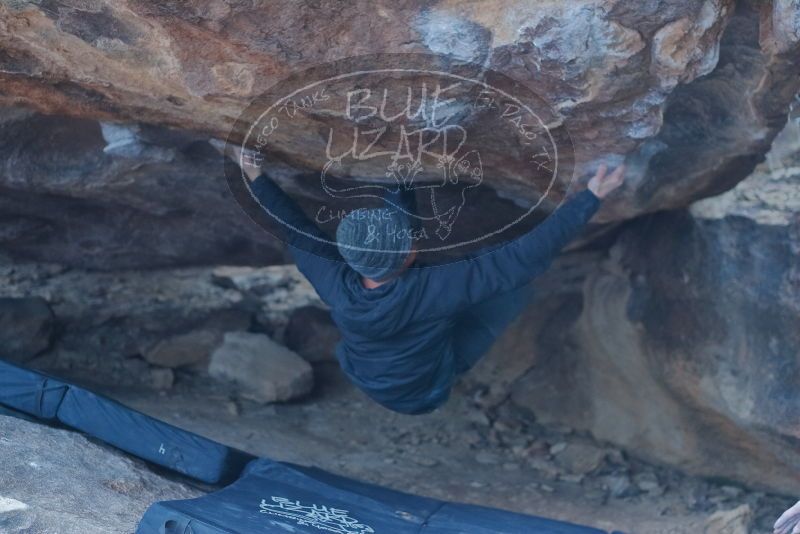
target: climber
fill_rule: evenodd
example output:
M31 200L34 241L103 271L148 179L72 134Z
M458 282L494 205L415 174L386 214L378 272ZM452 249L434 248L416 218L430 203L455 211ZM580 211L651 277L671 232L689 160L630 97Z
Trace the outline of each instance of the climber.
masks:
M294 229L285 239L300 271L305 275L331 310L331 316L343 335L336 349L336 357L350 380L375 401L389 409L406 414L426 414L445 403L456 378L473 366L530 300L532 279L545 271L560 250L580 233L599 207L600 200L622 184L625 167L621 165L609 174L604 164L590 180L587 189L575 195L534 229L506 244L445 265L410 268L417 257L409 222L402 209L373 208L353 211L338 222L335 248L324 234L259 166L242 165L252 193L262 206ZM236 162L242 161L240 147L228 153ZM339 252L335 259L326 246Z

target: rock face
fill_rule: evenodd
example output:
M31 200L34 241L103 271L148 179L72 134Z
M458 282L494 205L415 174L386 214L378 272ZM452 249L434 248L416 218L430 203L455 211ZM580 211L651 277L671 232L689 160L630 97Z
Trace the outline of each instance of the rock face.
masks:
M155 474L142 462L133 459L111 448L91 442L78 433L49 427L6 416L0 415L0 481L0 531L11 534L18 533L55 532L67 534L126 534L134 531L146 508L155 501L199 497L201 492L183 484Z
M246 331L252 327L280 331L294 308L320 302L310 286L293 266L279 266L257 269L239 268L241 288L220 278L223 268L154 269L146 271L96 272L44 264L4 263L0 257L0 291L9 297L0 301L13 304L5 317L0 334L4 349L22 347L26 355L37 356L28 364L77 380L99 385L110 383L120 385L152 386L161 389L172 383L173 373L169 368L178 367L181 372L205 372L211 352L220 344L226 332ZM38 315L21 313L20 303L33 303ZM57 332L49 343L41 321L47 319L47 327Z
M541 283L540 299L498 345L479 373L482 381L492 386L496 403L510 393L513 404L534 411L541 420L568 424L647 456L704 475L721 476L789 494L800 492L800 456L795 445L800 437L800 390L800 339L798 332L800 289L797 257L800 250L800 221L797 210L799 136L796 122L781 137L775 157L730 193L694 205L691 210L660 213L626 225L609 251L565 259ZM518 346L535 347L526 355L520 354Z
M759 227L751 222L733 219L710 223L678 213L654 216L643 227L622 235L609 260L584 281L582 311L557 353L547 354L547 362L556 369L540 366L514 386L514 402L533 409L545 418L592 430L595 435L704 475L720 474L790 492L800 489L797 450L786 445L799 437L797 378L800 372L797 325L798 286L792 241L786 242L786 228ZM568 410L560 401L567 397Z
M342 336L332 320L328 311L316 306L305 306L296 309L290 316L284 335L286 346L300 355L308 361L314 363L328 361L335 361L334 348Z
M232 332L225 335L222 345L213 352L209 366L209 374L215 378L232 381L237 385L242 396L263 403L291 400L309 393L313 386L313 372L311 366L301 357L262 334L239 332Z
M0 266L0 278L4 293L16 297L35 297L50 303L60 332L51 349L40 356L35 363L59 370L91 371L86 378L92 380L112 380L117 377L125 383L147 373L147 363L140 357L164 339L199 328L217 329L221 332L249 327L250 315L241 304L243 297L238 292L221 288L212 283L209 272L198 268L182 271L159 271L103 273L91 274L78 269L65 271L53 266L16 264Z
M749 9L746 2L738 2L721 39L718 50L719 58L713 71L689 84L677 86L666 103L663 115L663 126L658 133L643 142L631 160L647 169L637 183L634 199L623 199L620 204L647 206L643 211L686 206L687 201L717 194L727 189L750 174L769 149L773 139L785 125L787 106L799 89L783 75L796 71L798 58L796 41L793 53L772 55L777 50L786 50L788 40L776 48L773 24L792 24L798 9L796 2L777 2L753 3ZM794 17L788 14L789 3L795 11ZM754 18L760 9L760 27ZM783 101L782 110L772 105ZM615 209L630 210L617 205ZM790 17L779 22L780 17Z
M283 258L279 243L249 221L232 200L222 174L222 160L206 142L195 135L158 128L141 128L142 143L155 151L144 150L135 157L103 152L107 142L103 137L100 124L95 121L40 116L7 109L0 111L0 157L4 164L0 176L0 248L22 259L44 261L97 269L117 269L217 263L274 263Z
M565 125L575 143L577 176L582 176L602 158L615 162L631 157L630 178L627 190L604 210L606 221L661 208L681 206L694 199L724 190L747 175L782 126L787 107L798 86L798 5L791 0L671 0L583 0L572 2L496 2L496 6L464 0L441 0L432 4L421 2L305 2L288 9L281 5L240 5L130 0L122 3L98 0L91 2L36 3L6 2L0 8L0 79L4 88L0 103L91 120L166 125L217 137L227 136L242 108L276 82L309 66L368 53L428 53L485 65L530 86L554 112L553 122ZM156 172L107 172L108 161L96 152L83 163L94 178L114 185L119 194L133 181L142 185L159 180ZM133 134L106 127L111 152L150 160L168 157L170 150L146 150ZM507 170L507 182L492 184L501 192L523 198L534 194L525 184L526 169L505 169L498 163L495 175ZM275 157L303 168L315 135L275 149ZM488 160L500 162L509 149L507 139L489 137L481 144ZM72 142L80 152L93 146L102 131L87 122ZM203 260L204 247L182 249L177 239L161 243L172 256ZM207 194L216 195L211 176L195 168L187 173ZM186 198L169 213L176 223L191 225ZM70 197L90 198L99 191L73 184ZM140 196L135 208L150 206L150 215L168 216ZM41 229L42 221L29 213L25 225ZM231 237L217 236L217 246L231 245ZM48 182L65 183L74 172ZM168 188L179 198L186 188Z
M54 323L54 316L47 303L43 298L0 298L0 357L13 361L24 362L31 359L49 347Z

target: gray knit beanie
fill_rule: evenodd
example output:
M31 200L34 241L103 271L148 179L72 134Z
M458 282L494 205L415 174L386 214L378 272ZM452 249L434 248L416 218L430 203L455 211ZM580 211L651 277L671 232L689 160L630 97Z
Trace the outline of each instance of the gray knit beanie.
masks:
M411 249L412 242L411 225L406 214L399 210L388 208L363 208L352 211L340 221L336 231L337 244L340 254L351 267L365 277L375 280L382 280L397 271L402 265Z

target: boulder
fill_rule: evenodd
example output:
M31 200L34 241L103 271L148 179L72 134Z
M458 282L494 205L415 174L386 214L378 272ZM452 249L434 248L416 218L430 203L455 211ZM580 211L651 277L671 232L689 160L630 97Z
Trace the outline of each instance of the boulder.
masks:
M0 358L22 363L26 362L49 347L54 328L54 315L46 300L36 297L21 298L0 298Z
M133 271L106 273L74 269L53 277L23 277L16 287L31 294L49 294L58 297L54 309L60 320L62 332L55 347L57 367L78 370L95 367L94 379L136 384L137 374L131 374L118 367L135 356L147 354L160 342L191 330L211 330L223 332L228 329L240 329L248 327L250 313L240 292L221 288L212 282L209 269L193 269ZM25 268L20 265L15 268L22 273Z
M311 366L302 358L295 353L271 340L267 335L242 332L231 332L225 334L223 342L212 354L208 372L214 378L234 382L242 396L263 403L286 401L305 395L310 392L313 386L313 372Z
M281 340L291 317L296 309L308 306L324 306L314 288L294 264L284 264L257 268L244 266L220 266L213 269L212 274L214 283L224 288L236 289L244 295L246 300L257 303L258 311L254 319L255 328L263 330L274 339Z
M286 346L300 355L308 361L314 363L328 361L335 361L335 346L341 338L341 334L331 318L329 311L316 306L303 306L292 312L284 334Z
M170 368L175 368L208 363L211 353L222 340L222 333L210 330L199 329L167 338L158 342L154 347L143 354L145 360L154 365Z
M134 531L147 506L158 500L186 499L203 495L198 489L151 471L145 463L134 459L117 450L89 440L75 432L53 428L11 417L0 415L0 485L0 531L10 534L44 532L56 532L66 534L126 534Z
M586 475L591 473L597 469L602 465L606 455L604 450L592 444L579 442L569 444L555 456L555 463L560 467L570 473L576 475Z
M708 518L705 525L703 534L750 534L753 512L747 503L734 509L717 511Z
M173 370L168 368L164 368L154 367L149 370L150 382L151 387L156 390L168 390L174 385L175 377Z
M192 368L206 370L209 354L221 340L224 332L246 330L250 327L252 318L276 300L283 302L284 311L277 307L269 310L269 314L288 316L290 309L307 303L315 294L311 291L282 287L264 288L261 302L250 300L237 289L221 287L215 282L211 268L160 269L109 272L69 269L49 264L29 263L4 263L0 257L0 285L9 293L37 301L48 300L58 321L58 335L53 338L52 345L37 358L36 365L45 370L96 384L163 386L170 383L170 373L162 371L151 373L146 358L155 366L191 365L189 361L201 361ZM276 274L282 269L296 274L296 267L270 267ZM36 347L39 351L45 336L36 336ZM10 342L26 338L15 336ZM5 331L0 329L0 340Z
M133 157L105 152L106 142L97 121L19 113L15 109L0 109L0 158L8 165L0 176L0 249L21 260L51 262L102 270L194 265L225 262L266 264L279 262L283 256L280 243L248 220L232 200L222 173L222 161L217 152L195 134L160 128L141 128L151 132L152 146L173 153L169 159L157 157L150 150Z
M745 0L585 0L539 3L517 0L480 5L463 0L440 3L359 0L345 4L302 4L289 11L279 4L221 4L212 8L198 0L168 5L152 0L140 0L123 9L110 0L64 4L56 10L28 1L0 5L0 104L28 107L45 114L76 117L81 123L40 119L8 129L8 184L37 195L38 210L15 207L15 227L51 236L51 248L75 262L138 263L207 261L224 253L241 258L267 255L268 248L245 245L257 241L231 203L217 201L225 195L219 160L213 165L198 145L194 162L186 158L192 138L147 131L152 124L219 138L242 138L235 119L254 99L290 75L331 61L378 53L433 54L453 64L470 62L510 77L539 95L549 125L567 129L576 149L574 167L581 180L602 160L615 164L628 157L630 178L627 187L604 208L603 220L617 220L667 207L677 207L727 189L746 176L769 148L800 85L800 17L797 2ZM480 145L482 160L492 163L486 186L508 199L531 202L540 195L530 183L531 168L508 156L513 145L499 130L487 129ZM269 155L295 169L318 168L313 158L324 134L273 140ZM84 234L82 256L70 252L58 239L66 230L54 220L71 219L70 235ZM324 132L338 121L332 113L315 116L302 131ZM365 171L382 176L385 169L365 161ZM406 94L400 90L388 103L398 109ZM124 233L127 247L107 254ZM48 142L46 159L35 144ZM47 193L68 192L55 199ZM504 215L498 206L491 217ZM135 248L151 252L135 255Z
M675 465L695 474L733 479L748 485L789 494L800 492L800 454L793 444L800 436L798 377L800 373L800 332L798 328L800 289L797 258L800 247L797 188L800 139L794 122L776 147L776 156L759 167L756 173L727 194L695 204L690 210L662 212L628 224L621 230L610 249L562 258L540 282L536 305L530 307L481 364L472 380L491 384L500 376L493 398L499 403L510 393L512 403L535 414L543 422L565 424L621 446L634 455ZM513 340L526 340L515 347Z

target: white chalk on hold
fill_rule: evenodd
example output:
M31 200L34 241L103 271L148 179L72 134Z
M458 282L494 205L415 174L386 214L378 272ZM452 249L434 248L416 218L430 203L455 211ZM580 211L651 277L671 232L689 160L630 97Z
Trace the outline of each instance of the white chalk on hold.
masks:
M134 125L126 125L104 122L101 121L100 124L103 137L107 144L103 149L106 154L134 157L142 153L143 147L138 138L139 128Z
M0 496L0 514L23 510L27 509L28 505L20 501L10 498Z
M142 141L139 136L140 128L137 124L119 124L100 121L100 125L103 137L107 144L102 151L111 156L136 159L147 159L157 161L172 161L175 157L175 151L171 148L158 146Z

